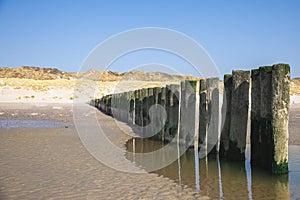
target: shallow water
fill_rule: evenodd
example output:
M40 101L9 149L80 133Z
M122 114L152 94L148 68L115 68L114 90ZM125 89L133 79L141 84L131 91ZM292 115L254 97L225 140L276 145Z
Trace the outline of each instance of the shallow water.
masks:
M26 119L0 119L0 128L64 128L65 126L62 122L54 120L40 120L34 119L30 120Z
M159 170L152 172L171 179L182 185L186 185L193 188L201 194L206 195L214 199L295 199L300 198L300 145L289 145L289 174L280 176L272 175L264 170L251 168L250 161L250 146L247 146L246 153L246 162L230 162L218 159L216 155L201 159L199 159L198 151L194 151L194 149L189 149L175 161L171 164ZM128 151L138 153L151 152L160 148L164 145L160 142L144 139L135 138L128 141L126 145ZM134 155L127 153L126 155L129 160L136 162L136 164L141 165L134 157ZM174 151L178 150L176 145L174 145ZM146 168L146 166L141 166Z

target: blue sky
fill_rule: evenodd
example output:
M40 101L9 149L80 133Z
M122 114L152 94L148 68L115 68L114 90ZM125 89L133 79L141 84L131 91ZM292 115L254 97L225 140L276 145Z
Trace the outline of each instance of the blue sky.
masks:
M154 0L150 1L90 1L66 0L62 1L56 0L34 1L0 0L0 67L17 67L21 65L26 65L44 67L54 67L67 71L78 71L83 62L94 48L100 43L111 36L130 29L146 27L161 27L176 30L192 38L206 50L215 63L222 74L230 73L232 69L249 69L280 62L289 63L292 67L292 77L300 77L300 1L278 1L274 0L266 1L182 1L171 0L159 1ZM194 73L185 62L173 56L157 52L145 51L123 56L110 69L114 71L125 71L147 63L160 63L170 65L180 73Z

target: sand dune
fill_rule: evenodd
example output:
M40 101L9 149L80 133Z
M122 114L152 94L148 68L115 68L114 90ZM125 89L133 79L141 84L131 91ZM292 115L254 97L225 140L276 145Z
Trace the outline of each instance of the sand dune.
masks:
M145 72L137 70L124 73L96 70L90 70L86 72L74 73L64 72L54 68L27 67L25 66L17 68L0 68L0 102L39 102L60 103L85 102L95 98L99 98L105 95L116 92L121 92L150 87L162 87L169 84L179 84L181 80L190 79L198 79L200 78L189 75L171 75L159 72ZM296 104L300 103L300 79L293 79L291 82L291 104ZM223 85L220 81L220 92L222 92Z

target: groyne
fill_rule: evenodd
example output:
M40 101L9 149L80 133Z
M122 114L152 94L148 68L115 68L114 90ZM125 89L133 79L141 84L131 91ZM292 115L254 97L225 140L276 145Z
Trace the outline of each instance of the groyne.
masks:
M223 159L240 162L245 160L245 153L247 133L250 133L251 143L251 163L253 167L262 167L275 174L283 174L288 173L288 130L290 73L290 66L286 64L278 64L271 66L262 67L249 71L233 70L231 74L224 75L224 83L223 98L220 98L220 80L216 78L182 81L181 83L168 85L164 87L147 88L104 96L100 99L95 99L91 103L105 113L112 116L118 120L140 127L138 134L144 138L150 138L168 143L172 142L187 146L196 146L207 154L217 154Z

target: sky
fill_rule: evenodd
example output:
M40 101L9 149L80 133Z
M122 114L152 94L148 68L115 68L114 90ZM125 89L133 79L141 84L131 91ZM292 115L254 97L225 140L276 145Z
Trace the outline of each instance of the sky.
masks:
M83 1L75 0L45 0L41 1L35 0L0 0L0 67L17 67L22 65L44 67L54 67L66 71L78 72L91 53L97 46L113 36L125 31L147 27L157 27L177 31L192 39L202 47L215 64L221 75L229 73L234 69L251 69L278 63L290 63L292 77L300 77L300 1L255 0L249 1L205 1L147 0L139 1L131 0L127 1L101 0L97 1L87 0ZM157 50L146 49L129 53L115 60L107 69L122 72L147 66L152 63L156 63L155 71L163 70L164 66L171 67L174 72L197 75L190 64L180 57L171 53ZM100 66L89 66L94 69Z

